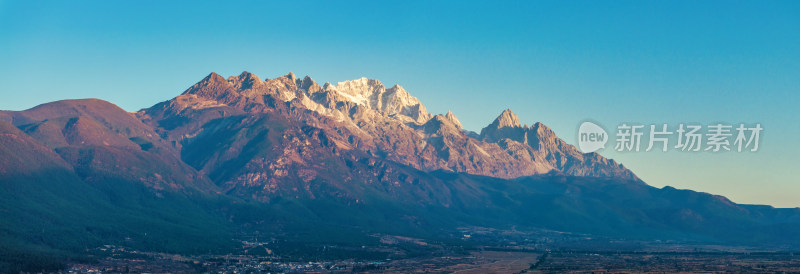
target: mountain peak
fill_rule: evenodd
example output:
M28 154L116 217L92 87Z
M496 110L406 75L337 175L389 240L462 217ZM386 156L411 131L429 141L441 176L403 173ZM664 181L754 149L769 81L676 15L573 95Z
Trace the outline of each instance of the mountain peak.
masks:
M206 82L210 83L219 82L224 82L225 80L225 78L214 72L211 72L210 74L200 81L201 82Z
M349 90L363 93L366 92L370 92L376 88L385 89L383 83L378 80L362 77L361 78L339 82L334 86L341 91L345 91Z
M243 71L238 77L243 80L247 80L258 79L260 82L260 78L254 74L250 72L246 71Z
M355 80L350 80L339 82L334 86L330 87L330 88L347 97L350 101L377 109L376 101L369 97L376 96L385 92L386 90L384 85L380 81L363 77Z
M301 82L300 83L300 89L305 90L310 93L314 93L322 89L310 76L305 76Z
M248 89L258 85L262 83L261 79L257 76L247 71L243 71L238 77L237 82L241 85L240 88L243 89Z
M497 128L502 128L509 127L516 128L521 126L518 116L509 109L505 109L491 125Z
M448 110L449 111L445 114L445 118L446 118L455 125L459 129L463 128L462 124L460 122L456 116L454 115L452 111Z
M482 129L480 135L482 140L490 142L495 142L505 138L509 138L521 142L525 143L524 134L526 129L521 126L518 116L509 109L506 109L489 125Z
M199 96L205 96L216 97L223 92L225 88L231 86L231 83L223 77L218 74L212 71L210 74L186 90L183 94L195 94Z
M285 77L293 81L296 81L297 79L296 75L292 72L290 72L283 77Z
M536 130L537 131L542 132L549 131L547 132L552 132L552 129L551 129L547 126L544 124L540 122L537 122L531 126L531 128Z

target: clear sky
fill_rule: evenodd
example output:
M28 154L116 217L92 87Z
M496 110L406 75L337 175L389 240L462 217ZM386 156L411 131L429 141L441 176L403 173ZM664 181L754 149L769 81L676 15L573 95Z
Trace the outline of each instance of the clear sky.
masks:
M247 70L267 79L293 72L301 76L309 75L319 82L336 82L365 76L405 87L434 113L455 112L467 129L478 131L508 107L526 123L543 122L570 143L575 143L579 124L588 119L598 122L611 133L623 122L648 124L655 123L761 123L764 128L758 153L694 153L680 152L618 153L609 148L599 153L620 161L654 187L667 185L724 195L739 203L756 203L787 207L800 207L800 142L800 1L477 1L318 1L240 1L208 2L154 1L0 1L0 109L20 110L53 100L76 98L101 98L132 112L174 97L212 71L228 76Z

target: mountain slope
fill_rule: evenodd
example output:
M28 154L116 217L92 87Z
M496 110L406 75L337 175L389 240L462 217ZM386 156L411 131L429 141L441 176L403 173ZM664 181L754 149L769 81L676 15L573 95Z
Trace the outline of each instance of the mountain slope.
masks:
M0 209L0 272L55 270L67 258L84 260L89 249L108 244L128 246L143 250L155 250L179 252L196 252L231 248L227 224L207 208L216 188L206 179L198 179L195 171L175 156L150 129L132 116L112 104L97 100L58 101L22 112L0 112L4 120L0 122ZM13 121L20 124L16 127L6 121ZM195 241L204 236L206 241Z
M177 151L148 126L129 113L110 103L95 99L59 101L41 105L25 111L0 111L0 120L4 119L55 151L75 169L84 180L93 181L115 178L122 180L137 181L155 190L199 192L214 191L213 184L181 161Z

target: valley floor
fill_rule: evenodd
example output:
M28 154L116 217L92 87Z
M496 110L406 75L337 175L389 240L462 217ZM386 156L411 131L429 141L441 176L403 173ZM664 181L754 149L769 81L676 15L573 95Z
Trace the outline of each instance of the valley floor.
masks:
M628 251L620 252L552 251L532 252L510 251L472 251L466 254L453 254L449 256L425 256L404 259L372 261L342 260L301 262L287 262L274 257L231 255L191 257L159 253L145 253L116 251L108 257L100 260L94 264L74 264L64 272L71 273L115 272L194 273L200 272L211 273L235 273L268 272L291 273L303 272L320 273L348 273L352 272L375 273L584 273L610 272L614 273L645 272L667 273L728 272L740 273L747 272L775 272L796 273L800 272L800 255L789 252L649 252L645 251L635 252Z

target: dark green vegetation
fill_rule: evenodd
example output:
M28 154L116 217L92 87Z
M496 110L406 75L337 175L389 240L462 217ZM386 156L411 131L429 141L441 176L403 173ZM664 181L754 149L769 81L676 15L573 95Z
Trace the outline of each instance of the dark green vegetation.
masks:
M192 254L227 251L234 247L230 241L230 229L220 217L211 214L209 210L183 197L168 195L158 198L142 187L125 182L114 182L119 188L112 192L103 192L79 180L70 180L68 174L43 172L44 178L19 177L8 180L4 178L4 186L13 189L2 194L2 238L4 242L0 248L6 268L34 271L42 267L51 271L53 256L60 262L64 259L83 260L87 249L105 245L125 246L144 251L161 251Z

